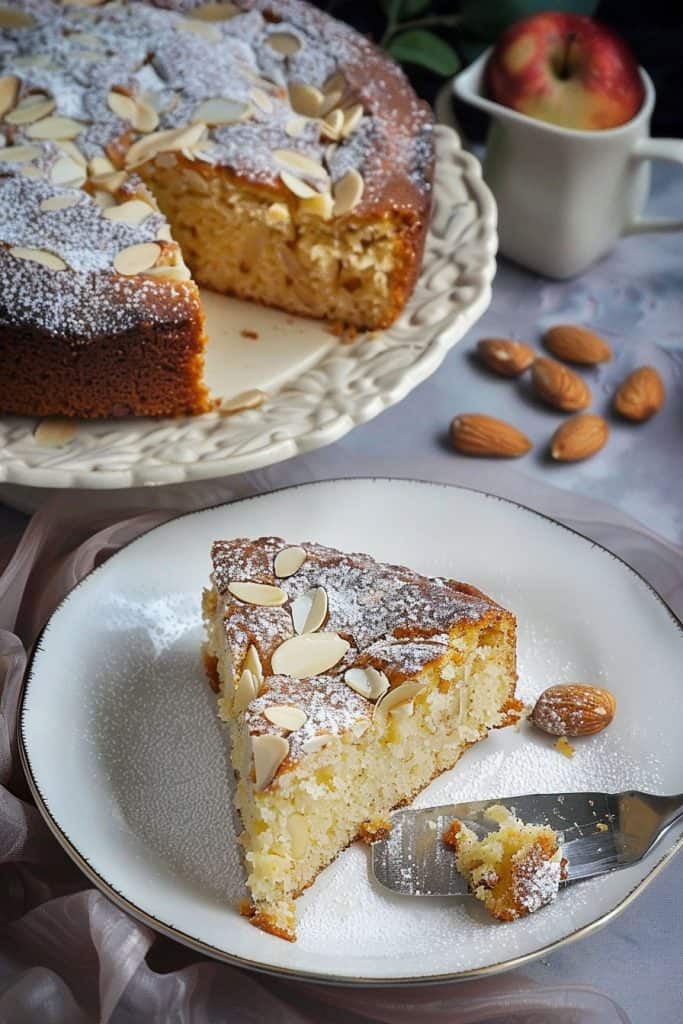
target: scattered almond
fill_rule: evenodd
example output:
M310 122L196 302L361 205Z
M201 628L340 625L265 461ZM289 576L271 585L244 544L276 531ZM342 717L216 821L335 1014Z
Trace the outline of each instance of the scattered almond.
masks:
M276 586L248 581L235 581L228 584L228 591L239 600L246 603L259 606L271 607L282 606L287 600L287 595L281 588Z
M602 448L606 444L609 434L609 428L607 423L600 415L585 413L573 417L560 425L553 435L551 441L551 455L554 460L570 462L577 461L590 457Z
M614 406L617 412L627 419L638 422L647 420L656 414L663 406L666 395L664 385L660 375L653 366L644 366L636 369L625 379L618 389L614 401Z
M297 634L314 633L323 625L327 616L328 606L327 593L323 587L315 587L301 594L292 602L291 611L294 628Z
M283 642L273 653L271 663L273 673L287 675L296 678L304 678L317 675L330 669L340 661L349 649L349 643L335 633L327 632L315 632L294 636Z
M289 742L283 737L270 734L252 737L252 750L254 766L255 785L257 790L262 790L272 781L280 766L289 754Z
M605 340L599 335L583 326L565 325L555 325L544 334L544 343L547 349L559 358L567 361L585 365L593 365L612 360L612 350Z
M308 716L302 709L297 706L291 705L273 705L266 708L263 713L267 720L273 724L290 732L295 731L302 727L305 723Z
M305 550L299 546L290 546L279 551L274 560L274 573L279 578L287 578L292 576L299 570L306 560L307 556Z
M451 441L454 448L461 453L479 456L510 457L518 457L528 452L533 447L528 438L519 430L506 422L487 415L470 413L457 415L451 423Z
M594 734L604 729L613 719L616 708L616 701L611 692L605 689L582 683L551 686L541 694L531 714L530 719L536 727L549 734L559 736L581 736Z
M42 447L59 448L69 443L76 434L77 425L75 421L71 419L56 417L50 417L40 421L34 431L33 437L36 444Z
M563 411L578 411L584 409L590 404L592 397L590 389L583 379L567 367L556 361L543 357L538 357L532 365L532 380L537 394L548 404Z
M480 340L477 345L477 351L481 359L488 368L499 374L509 377L516 376L522 373L533 363L535 356L534 350L528 344L502 338L486 338Z

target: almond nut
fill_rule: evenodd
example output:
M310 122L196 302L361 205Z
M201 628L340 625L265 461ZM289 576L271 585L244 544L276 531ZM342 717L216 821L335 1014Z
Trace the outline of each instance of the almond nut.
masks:
M643 421L649 419L661 409L664 403L666 395L663 382L657 370L651 366L644 366L636 369L625 379L618 389L614 401L615 409L624 417L633 421Z
M501 420L486 415L469 413L456 416L451 423L451 441L454 448L461 453L480 456L517 457L526 453L531 449L532 445L528 438L515 427Z
M564 423L556 430L551 439L551 457L558 461L572 462L584 459L596 453L606 444L609 434L609 428L607 422L599 415L588 413L575 416Z
M616 708L616 700L608 690L583 683L551 686L541 694L530 716L531 720L536 727L547 733L557 736L580 736L594 734L604 729L613 719Z
M533 363L535 356L534 350L524 343L502 338L486 338L480 340L477 345L477 351L481 359L488 368L501 375L509 377L516 376L522 373Z
M563 411L578 411L584 409L590 404L592 397L590 389L583 379L567 367L556 361L542 357L535 359L532 369L532 378L535 389L540 398L548 404Z
M585 365L593 365L608 361L612 358L612 350L603 338L594 332L582 326L564 325L556 325L548 330L544 336L544 343L547 349L559 358L567 361Z

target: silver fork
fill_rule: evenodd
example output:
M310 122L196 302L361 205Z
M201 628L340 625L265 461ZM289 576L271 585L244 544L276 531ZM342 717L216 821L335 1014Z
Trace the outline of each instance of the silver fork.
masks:
M563 854L569 861L567 883L574 882L632 865L642 859L675 823L683 817L683 795L657 796L635 791L613 794L593 792L529 795L419 809L406 808L392 813L392 830L387 837L373 843L371 859L372 873L381 886L404 895L467 895L466 881L456 870L454 853L442 840L443 832L456 817L481 836L497 826L485 817L485 811L495 804L504 805L524 822L548 825L563 835Z

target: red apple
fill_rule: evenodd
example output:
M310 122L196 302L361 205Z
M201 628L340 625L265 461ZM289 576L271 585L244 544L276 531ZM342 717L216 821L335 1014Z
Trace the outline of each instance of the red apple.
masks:
M636 61L625 43L609 29L589 17L557 12L546 12L523 19L510 26L500 38L487 64L485 78L488 95L497 102L537 119L568 128L583 130L595 130L613 128L630 120L639 110L643 101L644 89Z

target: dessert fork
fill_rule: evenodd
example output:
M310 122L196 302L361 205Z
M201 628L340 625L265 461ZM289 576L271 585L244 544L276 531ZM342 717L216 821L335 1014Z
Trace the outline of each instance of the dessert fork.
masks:
M385 888L404 895L468 895L467 882L456 869L454 852L442 840L443 833L454 819L460 819L480 837L496 827L484 814L492 805L502 805L525 823L548 825L561 835L562 853L568 860L568 883L592 877L634 864L641 860L677 821L683 821L683 795L659 796L632 790L615 794L592 792L528 795L418 809L410 808L398 810L391 815L392 828L388 835L372 844L371 869L376 880Z

